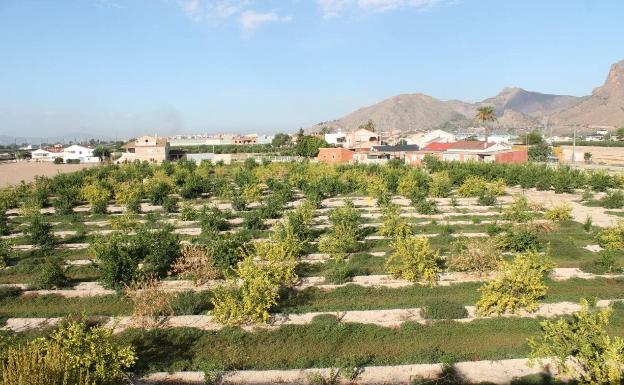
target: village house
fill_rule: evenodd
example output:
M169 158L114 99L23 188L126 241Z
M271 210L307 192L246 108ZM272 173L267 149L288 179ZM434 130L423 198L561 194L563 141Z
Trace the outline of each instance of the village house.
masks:
M431 143L449 143L454 142L457 140L455 135L451 133L441 130L438 129L425 132L419 132L408 137L406 141L410 145L416 145L422 148Z
M381 140L379 135L372 131L367 130L362 128L360 128L353 131L346 135L345 140L345 144L347 148L353 149L357 151L369 151L373 146L381 145Z
M63 150L62 156L64 163L97 163L100 161L99 157L93 156L93 149L77 145L71 145Z
M340 147L334 148L320 148L316 159L322 163L336 164L351 163L354 157L354 151Z
M122 146L126 151L116 162L118 163L137 161L147 161L153 163L160 163L166 160L169 160L169 144L165 138L161 138L149 136L143 136Z
M526 149L518 150L513 150L509 144L475 141L459 141L451 143L431 143L419 151L406 153L405 158L406 163L412 165L419 165L426 156L432 156L441 160L466 162L470 161L481 162L516 163L525 163L528 159L528 154Z
M31 158L33 161L44 162L52 162L57 157L59 157L57 153L53 153L49 151L42 149L38 149L36 150L31 152Z
M324 135L324 139L328 144L332 145L341 146L345 145L346 141L346 134L340 131L336 133L329 133Z

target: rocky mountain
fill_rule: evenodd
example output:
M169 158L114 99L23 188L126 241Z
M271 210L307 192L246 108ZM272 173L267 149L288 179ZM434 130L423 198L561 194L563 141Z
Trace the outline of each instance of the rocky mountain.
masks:
M576 105L581 99L574 96L545 94L527 91L521 88L513 87L509 87L503 89L499 94L491 98L486 99L480 103L494 106L499 115L503 115L506 111L510 110L530 116L537 117L557 112Z
M498 127L508 129L524 129L542 126L547 121L556 132L568 132L573 126L589 131L594 126L610 126L615 127L624 126L624 60L612 66L604 85L595 89L590 96L581 97L547 94L529 91L519 88L505 88L497 95L477 103L468 103L457 100L443 101L424 94L405 94L392 97L370 106L365 107L334 121L319 123L308 130L317 131L324 127L335 129L350 130L356 128L371 119L380 130L388 132L411 132L436 128L459 129L477 125L474 119L476 109L483 105L491 105L495 107L498 116L497 123Z
M604 85L595 88L590 96L586 97L579 103L569 108L554 114L552 120L555 124L565 126L580 125L581 127L586 126L609 126L620 127L624 126L624 60L611 66L610 71Z
M468 123L466 113L472 109L469 104L458 101L441 101L430 96L422 94L404 94L389 98L374 105L362 108L340 119L333 121L320 123L311 129L313 130L325 127L336 129L351 130L365 123L369 120L373 120L378 128L385 130L392 130L411 131L436 128L443 126L454 126L461 127Z

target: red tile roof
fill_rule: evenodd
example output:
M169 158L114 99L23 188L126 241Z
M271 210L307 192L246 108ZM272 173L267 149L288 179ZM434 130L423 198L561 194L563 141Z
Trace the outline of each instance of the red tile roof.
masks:
M477 141L457 141L459 142L449 143L448 150L474 150L485 149L495 144L490 142L486 146L485 142Z
M446 151L452 143L443 143L433 142L435 143L430 143L423 148L422 151Z

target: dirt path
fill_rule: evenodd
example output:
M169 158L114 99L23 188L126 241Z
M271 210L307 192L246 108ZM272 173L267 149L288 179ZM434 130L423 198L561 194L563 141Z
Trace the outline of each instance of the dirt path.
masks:
M591 217L594 225L601 227L611 227L617 224L622 218L616 216L610 215L606 213L607 209L600 207L589 207L579 203L580 197L578 194L556 194L552 191L537 191L533 189L529 190L524 190L516 188L511 188L506 191L512 194L523 194L530 202L538 202L547 208L551 208L560 205L565 202L569 203L572 208L572 215L574 220L583 224L587 218Z
M274 314L267 325L254 325L244 326L243 329L251 331L261 328L266 329L274 329L284 325L306 325L311 323L316 317L325 315L334 316L341 322L378 325L384 327L398 327L409 321L424 324L436 321L424 319L420 308L410 308L406 309L387 309L381 310L313 312L298 314ZM161 327L170 328L178 328L185 327L203 330L221 330L224 326L213 321L212 315L184 315L170 317L160 320ZM499 316L504 318L519 317L535 318L540 317L551 318L571 314L581 310L581 305L571 302L541 304L535 313L521 312L514 314L506 314ZM8 318L3 329L19 332L52 326L61 322L64 318ZM136 327L136 323L129 317L117 317L108 319L104 327L113 328L116 334L129 328ZM475 308L467 305L468 317L454 320L454 321L467 323L484 318L475 316ZM607 307L615 301L607 300L601 300L596 302L598 307Z
M513 379L534 374L552 375L556 373L549 369L552 365L537 365L533 367L529 366L527 359L506 359L508 360L460 362L453 365L457 374L470 383L479 383L484 382L503 385L509 384ZM417 364L413 365L377 366L363 367L353 383L370 385L391 384L411 384L416 378L433 379L440 376L443 371L443 364ZM333 370L329 368L322 369L266 370L231 371L223 373L221 384L225 385L296 384L309 384L311 376L320 375L327 379ZM143 385L168 384L181 384L195 385L204 384L204 374L200 372L178 372L176 373L155 373L145 377L139 383ZM345 384L351 382L341 381Z
M45 162L37 162L19 161L21 162L9 163L0 163L0 187L17 184L22 181L29 182L33 181L36 176L43 176L52 177L60 173L68 173L77 171L85 168L97 166L97 164L56 164Z

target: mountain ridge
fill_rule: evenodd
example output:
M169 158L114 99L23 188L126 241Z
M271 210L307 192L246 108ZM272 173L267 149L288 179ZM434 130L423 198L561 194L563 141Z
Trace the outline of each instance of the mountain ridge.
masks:
M371 105L360 108L338 119L313 125L308 131L317 131L324 126L334 130L352 130L371 119L381 131L406 133L439 128L448 129L460 129L478 125L474 118L477 108L487 105L494 106L498 117L496 125L500 128L511 129L532 129L546 125L550 125L554 132L565 132L576 128L582 131L590 131L593 126L608 126L615 127L624 126L624 60L612 65L604 84L594 89L591 95L584 96L560 95L529 91L519 87L505 87L496 95L475 103L470 103L455 99L447 100L440 100L422 93L406 93L393 96Z

